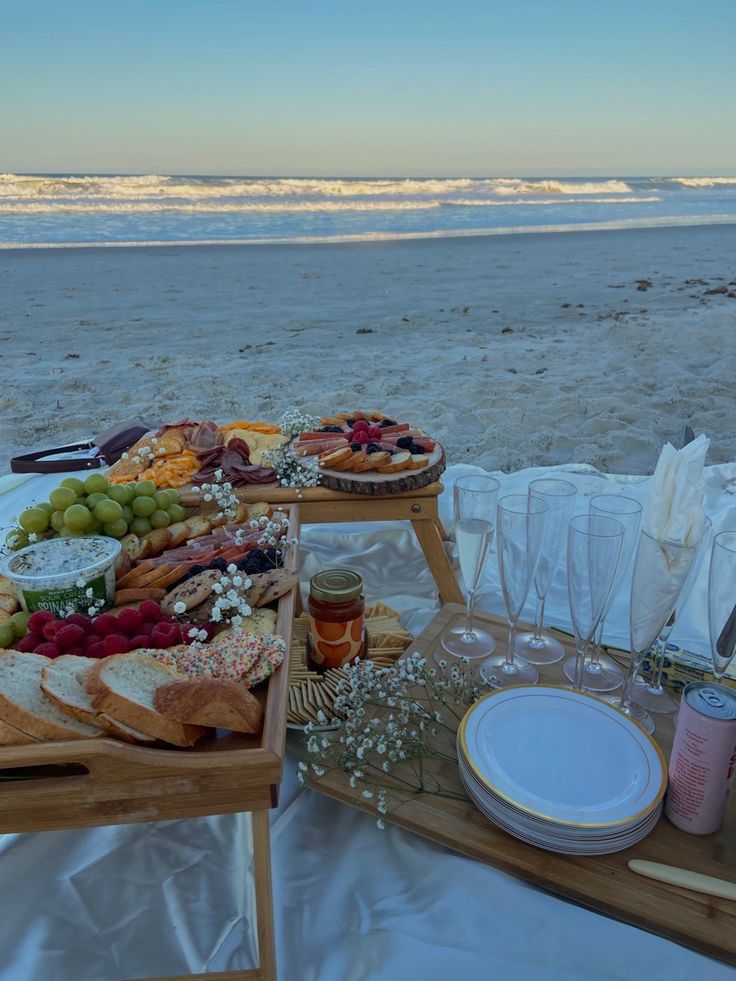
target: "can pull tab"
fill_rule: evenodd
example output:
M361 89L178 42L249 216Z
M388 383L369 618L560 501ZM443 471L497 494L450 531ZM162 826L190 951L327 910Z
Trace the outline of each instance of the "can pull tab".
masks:
M722 698L717 692L710 690L704 690L702 693L702 698L705 703L709 705L709 707L716 709L721 709L725 708L725 703Z

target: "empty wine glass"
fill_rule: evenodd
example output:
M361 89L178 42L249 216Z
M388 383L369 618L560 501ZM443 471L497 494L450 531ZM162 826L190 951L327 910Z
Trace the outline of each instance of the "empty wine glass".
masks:
M611 658L600 654L605 620L613 602L630 572L641 526L642 505L632 498L621 495L599 494L592 497L589 504L590 515L606 516L618 521L625 528L618 565L609 596L594 637L591 656L583 663L582 687L594 692L610 691L619 687L624 677L622 670ZM578 658L576 654L565 661L563 671L570 681L575 681Z
M713 543L709 573L709 625L715 680L720 683L736 652L736 531L716 534Z
M539 478L529 483L528 494L543 501L549 509L545 519L545 528L538 566L533 581L537 597L537 607L534 630L519 633L516 638L516 653L533 664L550 664L561 660L565 652L564 646L557 640L543 631L545 602L547 594L565 549L568 525L575 509L576 487L570 482L555 478Z
M495 529L496 507L500 483L495 478L484 475L469 475L458 478L454 484L453 495L456 542L461 572L466 589L466 614L464 622L446 630L441 639L442 647L451 654L472 659L486 657L496 649L495 641L490 633L473 623L473 607L475 594Z
M497 543L499 572L508 621L507 653L481 662L480 671L481 678L489 684L500 686L537 682L539 676L535 667L527 661L515 657L516 626L536 570L542 544L548 506L543 500L525 494L513 494L502 497L497 506Z
M654 720L646 710L631 701L637 673L644 656L649 650L665 625L685 583L700 542L690 546L664 539L658 539L642 531L636 555L631 591L630 616L630 663L622 694L604 699L642 725L650 734L655 730Z
M606 612L620 559L625 532L624 524L608 516L589 514L576 516L569 522L567 556L568 590L571 615L576 644L575 667L572 678L574 690L582 690L585 659L601 619Z
M689 597L693 585L698 576L706 550L705 542L712 526L710 521L706 516L701 543L696 548L696 553L689 572L674 608L658 637L655 648L654 665L651 680L647 682L638 676L631 699L646 710L658 714L671 714L677 710L678 704L666 691L661 681L667 644L671 633L680 617Z

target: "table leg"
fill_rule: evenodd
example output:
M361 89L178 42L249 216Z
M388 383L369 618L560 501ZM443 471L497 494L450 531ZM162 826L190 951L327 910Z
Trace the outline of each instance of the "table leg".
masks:
M272 890L269 810L252 811L253 843L253 861L255 881L260 978L264 981L276 981L276 963L274 933L274 919Z
M443 603L464 603L463 595L459 587L452 567L445 551L441 534L434 519L416 519L411 522L418 540L438 588L440 598Z

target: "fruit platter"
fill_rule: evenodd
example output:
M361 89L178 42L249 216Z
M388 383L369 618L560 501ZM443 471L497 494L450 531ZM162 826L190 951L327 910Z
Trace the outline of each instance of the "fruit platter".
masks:
M319 484L337 491L371 495L408 492L438 479L445 466L444 450L439 443L421 429L407 422L400 422L379 412L355 410L321 418L317 427L301 433L290 443L302 466L319 476Z
M43 500L30 500L8 535L0 564L0 767L17 765L18 754L37 754L40 745L65 744L75 759L92 746L124 744L133 752L170 755L171 748L192 752L256 748L276 738L285 717L286 682L280 678L288 650L298 578L298 510L293 505L275 512L267 502L243 504L230 489L218 488L215 507L184 508L176 488L158 489L151 477L126 482L95 472L83 479L68 476Z

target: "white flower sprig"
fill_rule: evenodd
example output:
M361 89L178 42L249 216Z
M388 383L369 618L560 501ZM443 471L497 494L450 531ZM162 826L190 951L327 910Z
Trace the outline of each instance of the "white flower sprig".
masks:
M201 493L203 501L207 503L214 501L219 510L215 517L216 521L223 518L231 520L235 519L241 502L231 482L223 481L224 473L220 468L214 472L214 482L192 486L193 493Z
M319 486L321 479L321 473L302 466L296 453L291 445L285 445L264 453L264 458L268 457L268 463L276 472L279 483L283 486L295 488L299 497L303 488Z
M426 764L433 759L457 764L455 741L458 725L467 708L480 694L464 664L439 660L436 665L415 652L388 668L378 668L370 661L358 661L346 668L347 676L340 684L334 704L335 716L329 720L320 709L317 725L310 723L305 727L307 752L312 758L310 764L300 763L297 777L303 785L309 776L318 779L329 771L344 773L351 788L361 788L364 799L375 801L378 828L382 827L391 802L396 808L411 797L426 793L466 801L465 796L443 787ZM337 728L334 732L318 732L319 726L329 724Z
M243 631L243 620L251 614L252 610L246 599L247 590L252 586L252 580L246 576L241 575L236 565L231 563L227 568L226 572L211 588L216 597L210 616L211 623L229 623L235 634Z
M316 429L320 424L320 418L303 412L297 407L292 406L285 410L279 422L279 425L285 435L293 438L304 432Z

